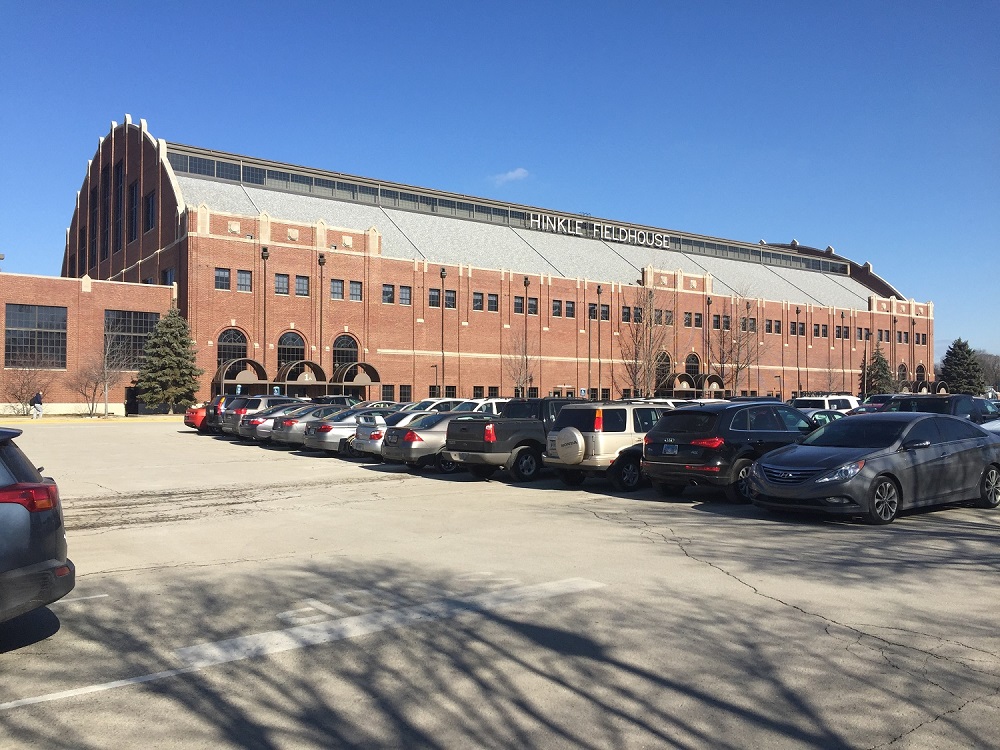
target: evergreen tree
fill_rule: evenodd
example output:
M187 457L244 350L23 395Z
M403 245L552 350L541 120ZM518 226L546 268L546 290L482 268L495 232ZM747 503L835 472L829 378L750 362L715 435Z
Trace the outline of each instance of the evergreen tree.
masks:
M882 351L881 344L877 342L869 365L863 358L860 380L862 392L868 395L890 393L894 390L893 386L894 380L888 363Z
M169 413L173 414L175 406L187 406L194 402L198 385L198 377L204 372L196 366L195 354L188 324L176 308L171 308L166 317L160 319L146 340L144 361L138 375L136 384L140 392L139 396L148 407L166 403L169 408Z
M941 374L950 392L977 395L982 394L986 389L985 379L981 365L967 341L957 338L950 346L942 362Z

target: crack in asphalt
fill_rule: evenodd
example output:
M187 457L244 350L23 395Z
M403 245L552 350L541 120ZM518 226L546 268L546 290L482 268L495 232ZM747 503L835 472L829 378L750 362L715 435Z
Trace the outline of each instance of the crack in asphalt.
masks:
M647 520L624 513L604 514L592 508L580 507L600 521L609 521L618 525L630 525L640 531L641 536L677 547L688 559L716 570L760 597L825 623L824 631L832 638L843 639L831 629L835 626L854 633L856 637L845 648L850 654L852 645L877 653L887 666L923 681L962 702L959 706L947 709L919 723L887 741L870 747L869 750L889 747L917 731L951 715L958 713L970 705L1000 695L1000 687L973 697L965 698L932 679L925 671L918 672L897 663L886 648L894 648L921 655L925 666L932 658L965 670L989 677L998 677L997 672L978 668L967 660L938 654L934 651L891 640L861 629L865 625L851 626L768 594L716 563L693 554L687 547L695 541L681 536L670 525L665 526L670 536L655 528ZM938 646L951 645L1000 659L1000 653L970 646L961 642L926 633L906 629L869 625L881 629L907 633L938 641ZM866 645L866 638L883 645ZM629 524L622 523L624 518Z

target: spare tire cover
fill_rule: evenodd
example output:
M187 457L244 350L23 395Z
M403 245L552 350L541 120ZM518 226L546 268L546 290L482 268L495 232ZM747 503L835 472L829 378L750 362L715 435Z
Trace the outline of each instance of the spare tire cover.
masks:
M573 465L578 464L583 460L585 452L585 441L584 437L578 429L574 427L565 427L557 433L556 440L556 452L558 457L563 463Z

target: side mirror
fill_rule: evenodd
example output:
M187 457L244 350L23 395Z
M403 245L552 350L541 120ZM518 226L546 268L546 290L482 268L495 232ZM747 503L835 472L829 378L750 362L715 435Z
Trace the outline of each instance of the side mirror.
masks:
M909 451L930 447L931 444L929 440L915 440L907 440L902 446L903 450Z

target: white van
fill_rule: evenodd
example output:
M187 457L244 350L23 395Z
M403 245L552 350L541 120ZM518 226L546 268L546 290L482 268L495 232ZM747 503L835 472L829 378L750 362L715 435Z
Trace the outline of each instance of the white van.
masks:
M839 411L844 413L860 405L859 399L853 396L844 394L829 394L831 395L811 396L805 396L794 398L791 404L794 408L803 409L821 409Z

